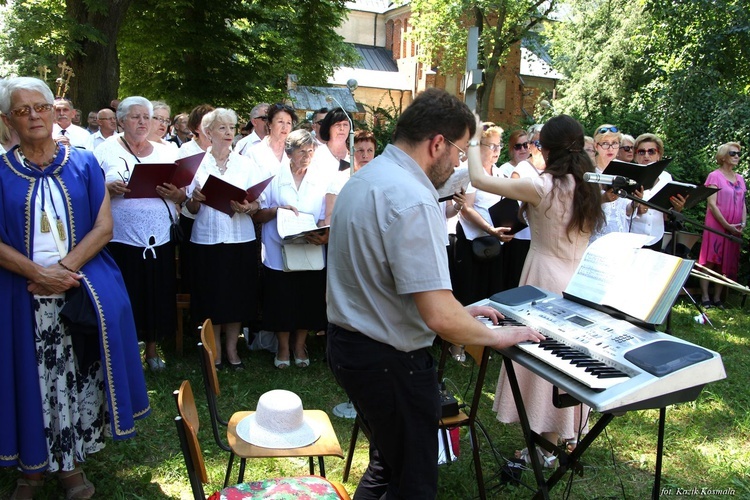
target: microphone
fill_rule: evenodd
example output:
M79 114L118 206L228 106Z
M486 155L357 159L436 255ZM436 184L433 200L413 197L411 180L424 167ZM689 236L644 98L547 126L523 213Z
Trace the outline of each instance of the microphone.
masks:
M631 179L625 177L612 175L587 172L583 174L583 179L585 182L594 183L611 186L636 186L637 182Z

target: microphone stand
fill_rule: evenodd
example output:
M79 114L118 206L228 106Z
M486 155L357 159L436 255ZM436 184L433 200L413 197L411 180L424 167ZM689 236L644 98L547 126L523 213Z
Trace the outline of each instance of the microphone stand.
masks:
M349 142L350 164L349 175L351 176L353 170L354 164L354 125L352 120L350 116L346 111L343 105L332 95L328 95L326 98L330 103L330 100L335 101L339 106L345 115L350 125L349 138Z

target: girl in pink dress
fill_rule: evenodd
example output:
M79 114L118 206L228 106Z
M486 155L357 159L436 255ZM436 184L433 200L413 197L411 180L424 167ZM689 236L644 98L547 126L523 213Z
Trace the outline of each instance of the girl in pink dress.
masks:
M550 119L543 127L540 134L541 150L547 166L541 175L531 178L507 179L482 175L481 164L470 148L469 167L472 182L477 188L523 201L523 206L531 231L531 246L523 268L520 284L537 286L551 292L562 293L577 267L587 246L591 234L603 225L604 219L601 203L601 193L598 185L583 182L584 173L594 171L594 165L584 149L584 130L577 121L565 114ZM552 384L518 365L514 365L532 430L540 434L555 445L559 438L574 439L586 427L579 422L585 409L580 406L558 409L552 403ZM509 387L504 368L500 375L494 407L501 422L510 423L519 421L514 400ZM546 464L552 464L555 459L545 456Z

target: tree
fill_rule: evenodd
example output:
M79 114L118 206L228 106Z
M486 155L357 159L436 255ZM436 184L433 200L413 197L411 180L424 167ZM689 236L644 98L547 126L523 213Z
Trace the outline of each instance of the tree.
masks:
M479 64L483 71L483 82L477 90L478 112L485 119L490 108L489 101L495 79L511 47L526 37L536 37L535 31L556 7L557 0L413 0L411 4L412 15L411 20L425 62L435 62L446 73L462 73L466 59L467 31L468 26L476 26L480 29Z
M582 120L589 130L604 122L614 123L633 135L645 132L657 133L665 140L666 155L675 158L669 169L675 178L682 181L702 183L708 170L714 168L713 156L719 144L733 140L746 144L750 137L750 126L742 113L750 107L750 15L742 0L588 0L566 3L567 17L550 28L554 67L568 76L560 85L561 97L556 104L557 109L571 114Z
M54 91L58 62L67 61L75 73L68 96L84 111L97 110L118 96L138 94L167 100L178 109L187 109L202 102L248 109L258 100L278 100L283 96L286 74L295 72L304 83L313 85L323 83L338 65L353 63L355 53L334 31L346 13L345 0L279 0L271 5L257 0L206 0L161 2L157 0L40 0L33 2L13 2L6 15L6 30L1 35L0 58L16 62L18 74L37 75L40 65L53 69L47 79Z
M165 100L176 109L188 110L202 101L247 112L259 101L279 101L284 96L287 75L294 72L304 84L321 85L338 65L353 62L353 51L334 30L342 21L347 12L343 1L296 0L280 0L271 5L260 2L238 2L234 0L183 0L167 3L156 0L135 0L118 44L123 67L121 95L138 94Z
M54 80L58 75L57 64L65 60L72 68L75 75L71 81L69 96L76 106L85 110L97 110L116 96L119 77L119 66L115 43L124 16L132 0L41 0L37 2L14 2L7 14L3 48L0 53L5 60L16 61L19 74L28 75L39 75L39 66L47 66L51 71L47 80L54 92L56 88Z

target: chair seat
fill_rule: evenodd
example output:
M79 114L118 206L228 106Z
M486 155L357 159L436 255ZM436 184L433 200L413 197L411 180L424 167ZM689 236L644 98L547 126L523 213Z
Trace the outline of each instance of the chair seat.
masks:
M239 437L236 430L237 424L255 411L241 411L234 413L230 419L227 429L227 436L228 442L234 454L241 458L308 457L336 456L343 458L343 452L329 418L323 410L303 410L304 415L321 431L320 438L312 444L304 447L284 449L266 448L253 445Z
M241 484L226 488L210 496L208 500L240 500L282 498L313 498L323 500L337 500L349 498L341 484L336 484L317 476L303 476L299 477L278 478L262 480Z
M470 420L468 415L461 410L460 409L458 415L442 418L440 419L439 424L440 427L451 427L464 425L468 425Z

